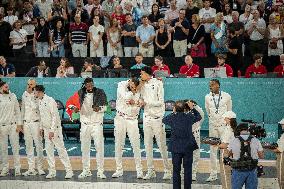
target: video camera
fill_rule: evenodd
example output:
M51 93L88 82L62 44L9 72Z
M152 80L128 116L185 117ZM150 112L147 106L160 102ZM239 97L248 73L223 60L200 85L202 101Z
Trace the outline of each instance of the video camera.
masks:
M260 123L255 122L251 120L242 119L241 121L245 123L248 123L249 126L248 129L251 135L255 136L257 138L265 138L266 136L266 131L264 127L264 124L262 124L262 127ZM237 135L239 135L239 131L237 131Z

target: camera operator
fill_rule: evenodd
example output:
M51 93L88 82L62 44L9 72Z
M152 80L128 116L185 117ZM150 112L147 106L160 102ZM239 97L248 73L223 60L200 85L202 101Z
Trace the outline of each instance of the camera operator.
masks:
M278 144L278 148L273 151L276 152L277 159L276 161L277 175L280 188L280 189L284 189L284 133L283 133L277 143ZM279 123L282 127L283 130L284 128L284 117Z
M246 189L257 189L258 184L257 171L258 158L264 158L263 148L259 140L250 134L248 130L248 124L242 123L237 126L237 131L240 135L231 140L228 147L229 153L229 157L232 157L230 164L232 168L232 175L231 184L233 189L240 189L244 184L246 187Z
M167 125L171 126L171 135L169 147L169 152L170 150L172 154L173 174L173 189L181 189L181 174L180 176L182 162L183 162L184 172L184 189L191 189L192 175L193 151L199 148L195 140L192 132L192 128L193 124L201 120L202 119L198 111L194 107L192 102L187 103L192 113L186 113L186 103L183 101L176 101L174 108L173 113L163 118L163 123Z

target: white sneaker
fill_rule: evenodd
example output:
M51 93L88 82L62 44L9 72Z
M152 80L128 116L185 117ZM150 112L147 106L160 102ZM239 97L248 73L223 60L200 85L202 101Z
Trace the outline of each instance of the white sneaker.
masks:
M24 176L32 176L37 175L37 172L33 169L32 170L28 170L25 172L21 174Z
M82 173L77 177L80 179L92 176L92 174L90 170L83 170Z
M154 170L150 170L149 172L149 169L147 173L143 178L144 180L148 180L152 178L155 178L156 176L155 171Z
M106 177L104 173L102 172L104 171L98 171L97 174L97 178L104 179L106 179Z
M0 177L4 177L8 175L9 175L9 169L3 168L1 172Z
M46 179L51 179L56 177L56 172L54 171L49 171L49 173L46 177Z
M21 173L21 169L19 168L15 168L15 176L21 176L22 174Z
M192 174L192 181L196 181L197 179L195 178L197 178L196 174Z
M121 170L116 170L116 171L112 176L112 178L118 178L122 176L123 176L123 171Z
M45 175L46 174L44 170L40 169L38 169L38 174L41 175Z
M213 181L218 180L217 176L211 175L210 175L208 179L207 178L206 182L212 182Z
M143 179L144 175L143 176L143 171L137 171L137 179Z
M172 177L172 175L170 171L165 171L164 173L163 180L170 180Z
M65 177L65 179L71 179L74 175L73 171L71 170L69 171L67 171Z

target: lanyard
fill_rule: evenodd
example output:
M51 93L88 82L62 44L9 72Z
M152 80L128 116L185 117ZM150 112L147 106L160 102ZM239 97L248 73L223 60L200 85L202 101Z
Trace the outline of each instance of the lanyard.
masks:
M214 113L218 114L219 104L220 106L221 94L221 90L219 94L218 102L216 102L214 97L212 93L214 103L216 110L216 112Z

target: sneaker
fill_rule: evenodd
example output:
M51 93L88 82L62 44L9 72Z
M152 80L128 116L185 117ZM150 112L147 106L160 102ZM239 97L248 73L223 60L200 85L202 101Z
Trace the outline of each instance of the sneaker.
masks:
M45 175L46 174L44 170L40 169L38 169L38 174L41 175Z
M192 174L192 181L196 181L197 180L196 177L197 177L196 174Z
M143 171L137 171L137 179L143 179L144 175L143 177Z
M73 171L71 169L70 171L66 171L65 179L71 179L74 175Z
M97 174L97 178L104 179L106 179L106 177L104 173L102 172L104 171L98 171Z
M24 176L32 176L37 175L37 172L33 169L32 170L28 170L25 172L21 174Z
M15 168L15 176L21 176L22 174L21 173L21 169L19 168Z
M4 177L8 175L9 175L9 169L3 168L1 172L0 177Z
M206 182L211 182L217 180L218 180L217 176L210 175L208 179L207 178Z
M112 178L118 178L122 176L123 176L123 171L121 170L116 170L116 171L112 176Z
M169 171L165 171L164 173L163 180L170 180L172 176L171 172Z
M78 177L79 179L88 177L92 176L92 174L90 170L83 170L83 171Z
M155 178L156 176L155 171L154 170L150 170L149 172L149 169L147 173L143 178L144 180L148 180L152 178Z
M46 177L46 179L51 179L55 177L56 177L56 172L54 171L49 171L49 173Z

